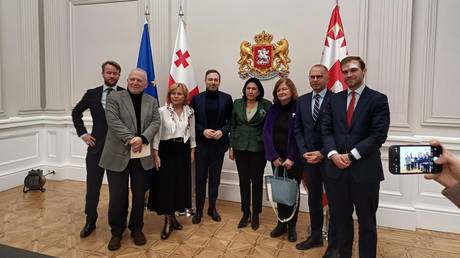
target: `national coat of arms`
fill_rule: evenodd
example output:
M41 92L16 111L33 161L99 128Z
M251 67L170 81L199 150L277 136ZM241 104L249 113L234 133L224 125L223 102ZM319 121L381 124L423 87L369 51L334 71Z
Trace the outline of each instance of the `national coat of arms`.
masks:
M245 79L249 77L255 77L259 79L266 80L270 79L276 76L285 77L289 72L289 64L291 61L288 56L289 52L289 45L287 39L281 39L275 44L272 43L273 37L274 36L262 30L262 33L255 35L254 38L256 44L251 44L250 42L243 40L240 46L240 58L238 62L239 66L239 74L242 79Z

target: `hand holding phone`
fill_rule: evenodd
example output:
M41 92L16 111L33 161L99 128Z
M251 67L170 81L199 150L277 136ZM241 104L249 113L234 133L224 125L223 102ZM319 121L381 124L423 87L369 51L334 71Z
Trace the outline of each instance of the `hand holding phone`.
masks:
M422 145L394 145L389 147L389 167L390 173L398 175L403 174L419 174L440 173L442 170L442 165L434 163L434 161L439 158L442 153L442 146Z

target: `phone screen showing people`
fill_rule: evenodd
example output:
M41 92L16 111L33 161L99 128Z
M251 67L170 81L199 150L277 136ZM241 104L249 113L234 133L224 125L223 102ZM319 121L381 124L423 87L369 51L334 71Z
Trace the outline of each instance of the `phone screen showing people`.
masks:
M390 146L390 172L394 174L411 174L434 173L438 173L442 171L442 166L433 162L439 157L442 152L442 148L428 145L401 145L397 146Z

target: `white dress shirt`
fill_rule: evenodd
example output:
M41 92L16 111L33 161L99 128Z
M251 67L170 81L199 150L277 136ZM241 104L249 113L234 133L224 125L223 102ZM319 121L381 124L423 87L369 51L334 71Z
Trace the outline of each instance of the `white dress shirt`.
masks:
M183 106L183 111L180 116L174 111L172 104L168 104L168 105L160 107L159 110L161 124L158 132L155 136L153 142L153 149L158 150L159 148L159 144L161 140L166 140L183 137L185 143L190 138L190 147L192 148L196 147L195 134L195 117L193 109L187 105Z

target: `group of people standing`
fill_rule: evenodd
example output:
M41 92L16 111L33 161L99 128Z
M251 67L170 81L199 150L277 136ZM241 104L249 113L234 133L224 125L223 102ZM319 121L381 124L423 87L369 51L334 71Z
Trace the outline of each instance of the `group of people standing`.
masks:
M405 162L405 167L407 172L419 172L417 171L426 172L430 172L432 168L432 161L430 153L427 152L423 153L420 152L418 155L412 155L412 153L411 153L404 158Z
M351 257L353 238L353 209L358 214L360 257L376 257L376 212L378 205L379 185L383 175L379 149L386 139L389 125L389 110L387 97L367 87L364 83L366 69L362 58L351 56L342 60L341 67L348 89L335 95L327 90L328 70L324 65L314 65L309 71L309 80L312 91L299 98L295 84L288 78L280 78L273 89L273 102L264 98L263 84L256 78L247 79L242 90L242 97L233 102L231 96L219 90L222 75L216 70L208 70L205 75L206 91L194 96L188 105L188 92L186 84L176 83L169 87L166 105L159 108L156 100L143 92L147 84L145 73L139 69L132 70L128 77L127 92L116 85L121 69L114 61L108 61L101 66L105 85L88 91L74 109L72 114L77 133L88 146L87 167L86 224L79 235L86 238L95 228L100 188L105 168L109 183L109 223L113 234L107 249L116 250L120 248L122 235L127 223L128 205L128 178L131 177L132 207L128 226L135 244L142 245L146 242L142 229L146 173L153 173L147 208L164 216L164 225L161 235L162 240L168 238L172 231L184 228L175 217L175 213L191 207L191 167L194 160L196 167L195 212L191 223L198 224L202 220L206 194L206 182L208 182L208 215L215 221L222 221L216 206L221 173L225 152L229 151L229 159L234 160L238 169L242 216L237 227L244 228L250 224L253 231L259 228L259 215L262 211L263 177L267 160L280 174L296 180L300 184L302 176L306 175L311 227L311 236L296 245L298 250L305 250L323 245L322 235L323 215L323 187L328 197L331 213L329 225L329 244L324 257ZM286 234L291 242L297 241L296 225L299 205L290 206L278 203L279 220L270 234L271 238ZM93 132L88 134L82 120L82 112L89 108L93 119Z

